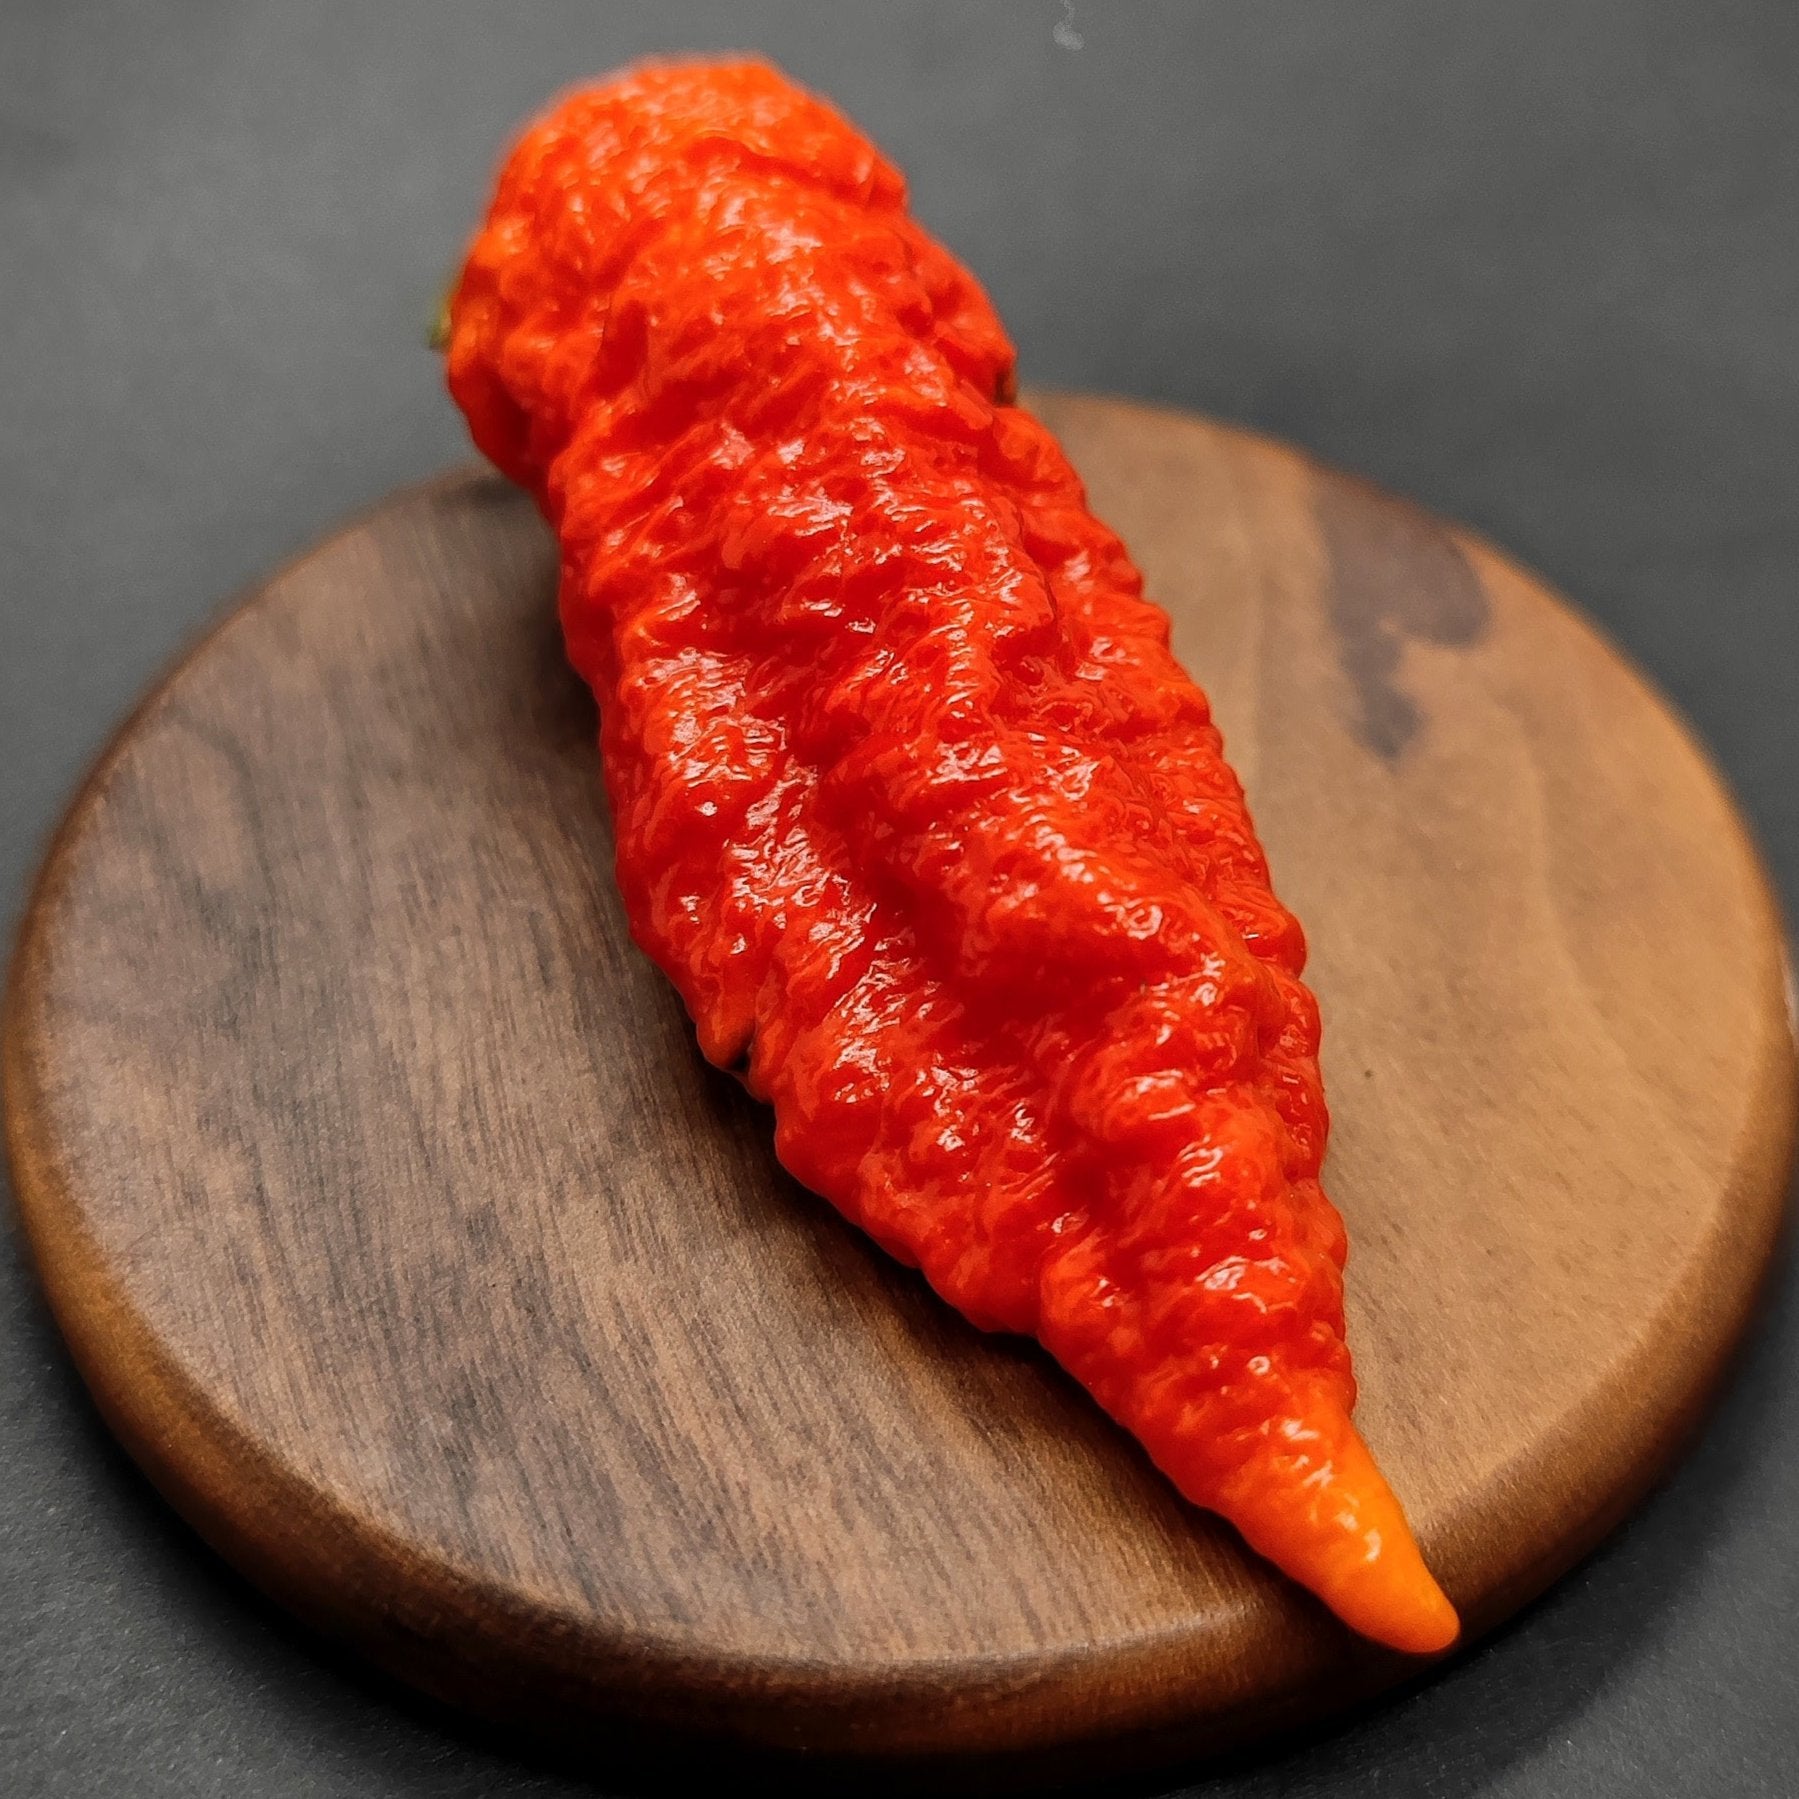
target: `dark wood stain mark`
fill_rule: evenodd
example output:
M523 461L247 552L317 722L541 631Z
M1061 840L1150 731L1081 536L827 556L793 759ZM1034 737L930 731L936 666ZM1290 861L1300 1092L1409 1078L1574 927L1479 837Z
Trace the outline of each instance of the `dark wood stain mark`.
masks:
M1360 742L1389 763L1398 759L1427 721L1418 702L1398 682L1408 640L1461 648L1477 643L1489 625L1490 601L1454 533L1419 508L1354 479L1327 472L1318 479L1314 506L1330 569L1327 603L1342 669L1355 692L1353 727Z

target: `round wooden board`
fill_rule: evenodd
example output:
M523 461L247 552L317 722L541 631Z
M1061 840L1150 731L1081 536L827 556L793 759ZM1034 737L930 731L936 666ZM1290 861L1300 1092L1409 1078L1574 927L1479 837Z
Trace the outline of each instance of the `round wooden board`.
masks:
M699 1060L673 995L629 943L611 880L590 704L558 653L552 545L523 496L473 471L397 497L270 582L191 653L114 740L53 845L12 972L5 1035L7 1136L28 1235L59 1322L108 1420L167 1495L224 1554L294 1609L438 1696L569 1739L608 1742L614 1719L694 1737L1024 1777L1234 1742L1396 1681L1415 1666L1357 1641L1162 1482L1133 1444L1031 1347L980 1336L775 1166L768 1116ZM1794 1074L1777 910L1720 782L1665 705L1582 621L1486 546L1288 449L1203 421L1112 401L1038 398L1176 621L1178 649L1213 695L1285 896L1310 926L1335 1123L1329 1186L1350 1227L1349 1312L1365 1430L1473 1635L1495 1624L1589 1547L1668 1461L1742 1328L1776 1231L1793 1132Z

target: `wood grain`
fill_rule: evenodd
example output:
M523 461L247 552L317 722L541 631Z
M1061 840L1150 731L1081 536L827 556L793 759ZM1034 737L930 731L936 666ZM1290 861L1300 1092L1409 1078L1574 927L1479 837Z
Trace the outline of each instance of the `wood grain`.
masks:
M107 1418L163 1491L221 1551L299 1613L435 1695L579 1744L636 1728L986 1778L1218 1746L1345 1703L1413 1670L1350 1635L1169 1489L1130 1442L1030 1347L977 1335L774 1165L767 1116L698 1059L678 1003L628 941L611 880L588 700L561 663L553 610L554 552L525 499L474 471L396 497L254 594L186 658L115 738L53 843L12 970L5 1029L6 1134L28 1238L62 1329ZM1494 1624L1590 1547L1666 1464L1741 1331L1775 1234L1793 1137L1794 1071L1777 915L1753 849L1719 781L1666 706L1583 622L1488 547L1284 448L1202 421L1111 401L1039 400L1177 622L1178 649L1212 693L1286 897L1310 927L1336 1126L1328 1177L1351 1231L1350 1318L1366 1431L1474 1635Z

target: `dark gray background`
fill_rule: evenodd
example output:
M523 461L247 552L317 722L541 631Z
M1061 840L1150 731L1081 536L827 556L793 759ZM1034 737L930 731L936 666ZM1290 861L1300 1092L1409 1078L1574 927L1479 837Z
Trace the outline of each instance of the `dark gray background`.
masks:
M1159 5L1073 0L1074 50L1053 40L1063 3L617 5L196 0L163 8L0 0L0 910L11 923L42 841L88 758L140 686L230 593L385 491L466 453L420 333L507 130L556 87L655 47L756 45L834 96L910 169L919 212L986 279L1021 346L1027 378L1192 404L1281 433L1487 531L1588 606L1687 708L1745 798L1790 906L1799 885L1799 802L1789 721L1799 697L1799 9L1789 1L1243 0ZM247 1594L163 1509L98 1427L8 1236L0 1272L0 1791L66 1795L562 1794L580 1787L481 1744L341 1664ZM1320 1740L1193 1782L1217 1796L1799 1794L1799 1320L1788 1248L1784 1274L1725 1401L1684 1469L1607 1548L1514 1626L1415 1692Z

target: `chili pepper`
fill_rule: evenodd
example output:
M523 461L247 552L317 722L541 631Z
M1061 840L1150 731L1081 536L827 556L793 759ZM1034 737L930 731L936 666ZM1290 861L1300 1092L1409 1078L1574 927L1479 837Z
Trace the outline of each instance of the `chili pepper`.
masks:
M447 378L482 451L535 494L561 542L560 610L570 657L597 695L620 883L635 937L680 989L705 1054L773 1104L780 1159L980 1326L1035 1334L1196 1503L1215 1510L1358 1629L1404 1650L1441 1650L1458 1626L1350 1419L1355 1391L1343 1333L1344 1232L1318 1181L1327 1128L1301 928L1279 902L1206 699L1171 656L1168 624L1047 430L1014 402L1014 350L975 279L906 215L904 180L841 115L760 63L650 65L565 99L521 137L451 299Z

